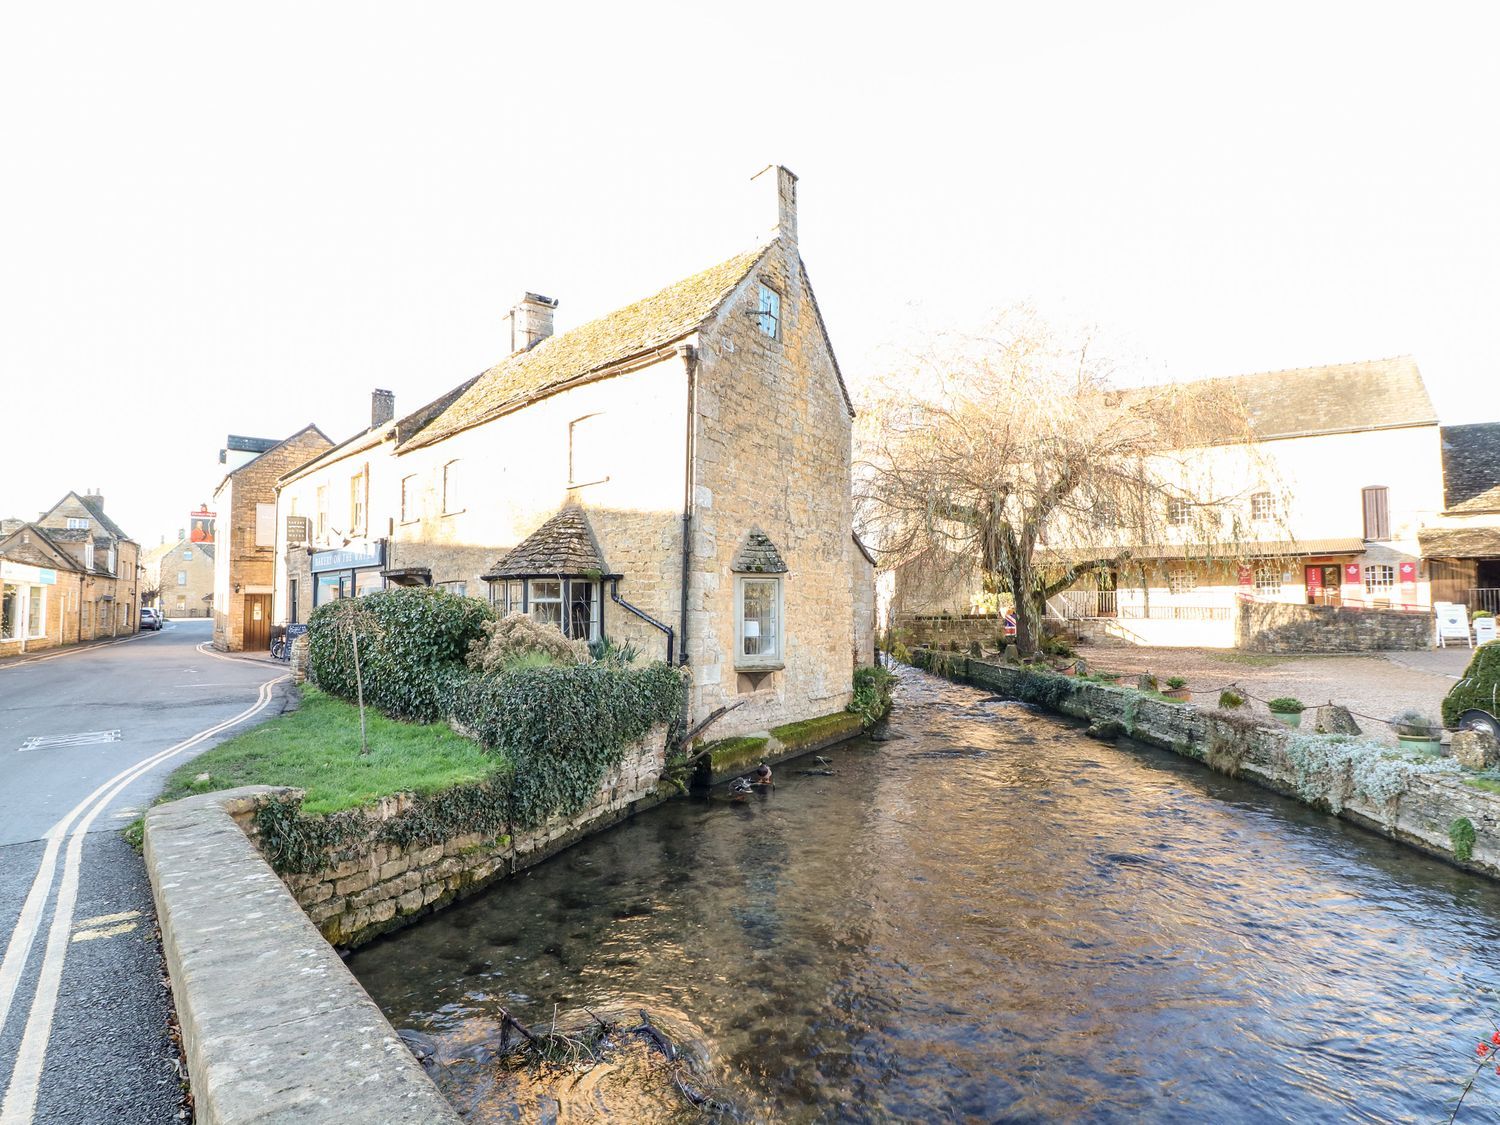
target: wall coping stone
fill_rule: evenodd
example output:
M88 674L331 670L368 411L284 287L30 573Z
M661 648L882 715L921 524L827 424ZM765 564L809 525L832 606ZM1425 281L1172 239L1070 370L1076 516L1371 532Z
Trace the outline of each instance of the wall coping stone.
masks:
M233 817L286 790L254 786L182 799L150 809L145 818L144 847L199 1122L208 1125L279 1121L318 1122L378 1121L387 1125L457 1125L461 1120Z

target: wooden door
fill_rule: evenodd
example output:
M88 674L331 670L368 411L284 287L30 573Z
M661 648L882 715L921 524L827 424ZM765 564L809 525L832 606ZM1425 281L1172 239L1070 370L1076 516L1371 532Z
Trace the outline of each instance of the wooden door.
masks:
M257 594L244 596L244 621L243 634L245 651L259 652L269 649L272 594Z

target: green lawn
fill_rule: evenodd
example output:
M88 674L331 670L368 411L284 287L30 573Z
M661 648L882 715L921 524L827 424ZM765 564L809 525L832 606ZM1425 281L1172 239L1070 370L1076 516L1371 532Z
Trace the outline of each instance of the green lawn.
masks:
M444 724L415 724L393 721L367 707L369 756L360 756L358 708L308 685L303 687L301 708L244 732L178 767L167 780L159 802L251 784L283 785L306 789L303 811L321 815L360 805L397 792L428 794L455 784L478 780L502 765L501 757L484 751L477 743L459 736Z

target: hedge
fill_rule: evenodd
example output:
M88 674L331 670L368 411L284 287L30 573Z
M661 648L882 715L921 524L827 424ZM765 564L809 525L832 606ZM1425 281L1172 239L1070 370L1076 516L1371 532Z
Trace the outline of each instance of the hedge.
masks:
M1454 687L1442 703L1442 716L1445 727L1455 728L1461 715L1470 709L1480 709L1500 717L1500 642L1492 642L1477 648L1462 679Z
M340 615L354 614L365 701L393 719L430 722L447 717L449 699L457 684L468 678L464 662L471 642L483 635L484 626L495 618L490 608L478 599L457 596L443 589L418 587L390 589L318 606L309 619L309 651L311 676L324 691L352 701L357 697L352 645L347 629L338 626Z

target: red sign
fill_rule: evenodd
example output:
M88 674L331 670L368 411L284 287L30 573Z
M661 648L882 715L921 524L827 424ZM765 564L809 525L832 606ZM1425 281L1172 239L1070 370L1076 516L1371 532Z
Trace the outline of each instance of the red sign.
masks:
M1247 565L1240 565L1238 573L1239 581L1239 586L1253 586L1253 572L1251 567Z
M1403 586L1410 586L1415 585L1417 578L1417 564L1413 561L1400 562L1399 569L1400 581Z
M1309 594L1314 595L1321 595L1324 589L1323 585L1322 570L1321 566L1306 566L1305 571L1306 586Z
M1353 585L1357 586L1362 584L1362 573L1360 563L1349 563L1344 566L1343 575L1343 580L1346 585Z

